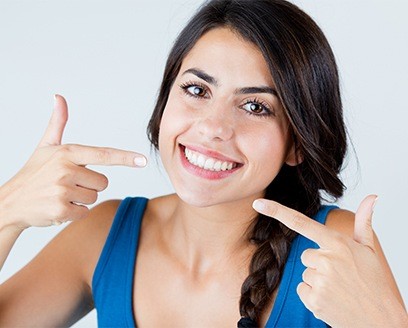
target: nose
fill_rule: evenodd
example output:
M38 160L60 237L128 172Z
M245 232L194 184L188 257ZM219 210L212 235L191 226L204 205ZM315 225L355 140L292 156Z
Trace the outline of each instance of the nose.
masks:
M227 141L231 139L233 135L233 128L231 120L226 113L222 110L218 110L215 108L210 109L208 108L203 110L207 111L207 115L203 115L200 119L198 123L198 131L202 136L211 141Z

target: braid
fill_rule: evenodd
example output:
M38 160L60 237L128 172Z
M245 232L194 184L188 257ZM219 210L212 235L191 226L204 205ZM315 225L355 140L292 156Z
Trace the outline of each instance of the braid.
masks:
M269 302L274 291L278 286L290 247L291 240L294 238L295 234L277 221L260 214L254 226L250 241L259 246L258 247L251 260L249 271L250 273L244 282L241 289L241 297L239 306L241 316L248 317L258 324L265 307Z
M241 288L241 297L239 305L240 314L245 320L240 320L237 327L258 327L263 312L270 301L274 291L278 287L289 252L292 240L298 234L274 219L260 214L254 222L249 239L254 244L258 246L252 257L249 268L249 275L245 280ZM307 190L298 176L297 171L300 168L291 167L284 165L280 172L266 190L265 198L274 200L280 203L309 215L315 214L320 206L318 190ZM315 204L312 208L309 204ZM251 321L253 324L246 324ZM301 163L298 167L302 167Z

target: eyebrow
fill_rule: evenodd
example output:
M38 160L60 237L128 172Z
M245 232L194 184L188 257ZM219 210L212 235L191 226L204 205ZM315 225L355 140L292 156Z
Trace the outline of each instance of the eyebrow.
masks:
M255 87L245 87L237 89L234 93L237 94L241 94L262 93L268 93L277 96L277 92L274 88L267 86L259 86ZM220 85L219 84L216 78L211 76L203 71L199 69L195 68L190 68L185 71L182 75L189 73L196 75L199 78L205 81L210 84L218 87Z

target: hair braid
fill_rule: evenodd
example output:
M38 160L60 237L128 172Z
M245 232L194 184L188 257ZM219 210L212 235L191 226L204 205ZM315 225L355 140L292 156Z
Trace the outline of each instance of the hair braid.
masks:
M286 260L290 246L291 241L296 234L290 231L277 221L263 215L259 215L253 228L250 241L258 246L251 260L249 271L249 275L244 282L241 289L240 310L241 316L248 317L258 324L263 311L269 302L274 291L278 286Z

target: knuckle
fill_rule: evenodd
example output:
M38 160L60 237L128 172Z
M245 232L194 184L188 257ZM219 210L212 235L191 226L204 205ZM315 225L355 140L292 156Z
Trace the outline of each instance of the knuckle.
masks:
M295 230L302 230L307 227L308 223L300 214L294 213L291 219L292 226L294 229Z
M103 191L104 190L108 187L109 181L107 177L105 175L101 175L100 178L100 186L99 191Z
M308 273L307 272L308 269L307 269L303 271L302 276L302 280L306 282L307 280Z
M330 258L326 255L324 254L322 254L320 255L319 264L321 268L322 272L331 272L332 268L332 262Z
M66 144L58 146L58 148L55 153L54 153L56 157L61 158L66 158L72 151L73 146L69 144Z
M89 210L90 212L89 208L83 205L80 208L78 215L78 219L85 219L89 214Z
M121 164L126 165L130 164L131 160L130 162L129 157L126 153L123 153L120 158L121 158Z
M97 149L95 155L96 157L99 162L104 162L102 163L108 162L111 156L110 151L107 149Z
M303 251L300 258L302 263L304 264L308 262L308 258L309 260L311 255L311 250L309 249L305 249L307 250Z
M347 242L345 236L343 234L336 232L335 232L332 237L332 238L334 242L336 247L339 248L343 247L347 245Z
M71 179L72 175L71 171L70 170L67 165L63 164L59 164L55 169L55 174L54 176L56 180L57 184L63 185L66 181Z
M57 185L54 189L54 195L57 199L58 202L63 203L67 201L68 201L69 190L65 187L61 185Z
M268 202L266 205L267 211L268 211L268 215L272 217L278 216L278 206L276 206L276 205L272 203L272 204Z
M67 211L66 207L61 203L56 203L53 207L51 211L52 214L50 215L54 218L53 219L57 220L61 219L65 219Z
M317 316L321 316L324 305L322 301L322 299L318 292L314 292L310 297L308 301L309 305L309 309Z
M90 196L90 200L89 203L92 204L96 202L98 198L98 193L96 192L92 192Z

